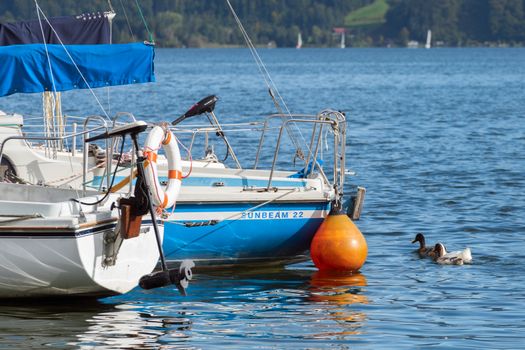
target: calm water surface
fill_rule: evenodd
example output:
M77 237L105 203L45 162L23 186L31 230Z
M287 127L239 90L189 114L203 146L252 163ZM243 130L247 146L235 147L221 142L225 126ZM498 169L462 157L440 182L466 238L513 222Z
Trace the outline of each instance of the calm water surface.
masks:
M525 238L525 49L444 49L422 50L390 49L317 49L291 50L282 49L260 51L291 112L314 113L328 107L347 111L349 119L348 166L358 174L349 180L368 189L363 218L357 223L368 240L369 256L359 275L334 277L320 274L310 262L278 269L238 270L195 275L188 297L182 297L172 288L150 291L136 290L127 295L95 301L73 300L41 303L5 303L0 308L0 348L116 348L356 348L521 349L525 340L525 284L523 280ZM157 84L153 86L116 88L110 95L96 91L109 113L126 110L148 120L173 120L200 98L215 92L221 97L216 112L223 122L237 122L275 112L248 50L202 50L158 50L156 60ZM430 242L443 241L453 250L471 246L474 264L465 266L439 266L414 254L411 242L416 232L424 232ZM12 96L1 100L0 109L38 116L40 97ZM84 115L101 112L86 92L69 93L64 105L70 114ZM234 139L234 147L255 148L255 139L245 132ZM240 155L244 162L253 158L249 151Z

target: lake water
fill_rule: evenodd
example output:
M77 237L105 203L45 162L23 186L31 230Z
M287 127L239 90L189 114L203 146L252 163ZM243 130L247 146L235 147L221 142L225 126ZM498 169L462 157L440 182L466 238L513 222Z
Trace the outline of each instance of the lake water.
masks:
M368 241L369 255L360 275L331 277L318 273L311 262L276 269L238 270L195 275L185 298L171 288L149 291L137 289L126 295L94 301L69 300L41 303L4 303L0 308L0 348L252 348L358 348L521 349L525 340L525 283L523 278L525 243L525 49L301 49L280 49L259 51L291 112L314 113L328 107L345 111L349 120L347 164L357 175L348 181L368 188L362 219L357 223ZM221 121L234 122L276 112L248 49L160 50L156 58L157 85L153 86L116 88L108 98L104 91L96 92L110 113L126 109L148 120L173 120L199 99L214 92L221 98L216 110ZM470 266L441 266L414 254L411 242L417 232L424 232L429 242L443 241L451 251L470 246L474 260ZM38 96L12 96L1 100L0 109L38 115L40 108ZM85 91L71 93L64 103L68 113L82 115L101 112ZM254 139L242 134L233 145L254 145Z

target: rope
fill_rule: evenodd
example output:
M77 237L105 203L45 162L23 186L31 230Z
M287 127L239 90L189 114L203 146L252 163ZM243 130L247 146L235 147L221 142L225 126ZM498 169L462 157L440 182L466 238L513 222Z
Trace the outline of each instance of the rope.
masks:
M50 186L56 183L57 183L68 180L74 180L83 176L83 172L81 173L76 173L70 176L57 179L43 183L43 186ZM103 161L91 168L87 169L87 172L90 172L98 168L105 166L106 161Z
M270 95L280 114L284 114L280 109L280 107L273 94L274 90L277 95L288 115L291 119L292 115L287 105L270 75L264 63L258 53L249 36L241 22L229 0L226 0L229 7L253 57L264 80L269 90ZM297 154L302 154L301 149L297 141L293 132L289 128L287 123L286 128L293 143L296 149ZM299 134L303 142L310 151L309 147L301 131L295 123L293 125Z
M75 198L71 198L70 200L74 202L78 203L82 205L91 205L89 206L97 205L101 203L107 199L111 192L111 188L113 187L117 172L118 172L118 168L121 162L125 141L125 135L123 135L122 138L122 142L120 151L116 166L112 176L111 182L107 191L101 199L91 203L87 202L83 202ZM78 190L77 192L77 197L78 195Z
M124 14L124 16L126 20L127 25L133 41L135 41L135 36L131 27L129 19L127 15L127 12L122 2L122 0L119 0L120 3Z
M135 2L137 6L140 16L147 31L149 36L149 41L152 43L154 43L154 41L152 33L150 31L144 16L140 6L138 2L138 0L135 0Z
M190 176L192 172L193 166L193 161L191 152L188 149L177 137L176 139L179 145L187 152L190 165L189 169L188 174L182 176L182 179L184 179Z
M285 197L292 193L297 191L297 187L283 194L267 201L245 210L234 214L223 219L219 220L215 220L205 221L206 222L214 222L210 225L215 225L227 220L230 220L238 216L242 217L243 214L248 213L276 201ZM171 222L178 225L191 226L199 226L197 225L186 225L191 222L187 222L181 223L175 222Z
M16 217L12 219L8 219L6 220L0 221L0 225L26 220L37 218L43 218L42 214L36 213L35 214L27 215ZM3 214L2 217L4 216Z

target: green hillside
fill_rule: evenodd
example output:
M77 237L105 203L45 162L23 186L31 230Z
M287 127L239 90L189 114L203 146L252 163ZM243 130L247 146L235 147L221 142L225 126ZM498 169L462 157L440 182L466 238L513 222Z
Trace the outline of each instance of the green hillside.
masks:
M347 47L379 46L405 46L409 40L424 42L428 28L432 30L432 38L444 46L496 46L500 45L525 46L525 0L230 0L253 43L259 46L295 47L298 33L302 35L303 47L339 47L341 37L334 34L334 28L346 28ZM113 38L115 43L149 40L152 35L158 47L228 47L245 45L243 37L224 0L38 0L39 5L47 16L64 16L88 12L109 10L111 3L118 16L113 20ZM0 23L36 18L35 0L0 1ZM147 29L143 22L143 16L148 25Z
M386 22L385 16L388 11L389 7L388 3L384 0L375 0L372 4L362 7L348 14L345 18L345 26L351 27L367 25L372 25L381 24Z

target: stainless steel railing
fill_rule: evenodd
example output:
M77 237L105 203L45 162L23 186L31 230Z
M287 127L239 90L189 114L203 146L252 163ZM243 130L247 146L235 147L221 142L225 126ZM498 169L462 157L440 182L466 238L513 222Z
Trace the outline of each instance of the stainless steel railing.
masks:
M86 192L87 175L88 169L89 144L84 141L89 137L90 132L101 130L107 131L108 127L106 121L100 116L90 116L84 119L83 130L79 132L76 131L76 123L73 123L71 133L58 136L41 136L34 133L27 133L29 134L8 136L0 142L0 164L4 153L5 145L9 142L16 140L21 140L27 142L33 141L54 142L61 144L66 140L71 140L73 149L71 151L72 156L75 155L76 149L76 138L80 136L83 137L83 169L82 173L83 181L83 191ZM111 155L106 154L106 165L105 170L107 185L110 186L110 171L108 171L111 163L111 158L107 158ZM88 124L94 120L98 121L102 124L89 129L88 128ZM105 145L108 146L109 142Z

